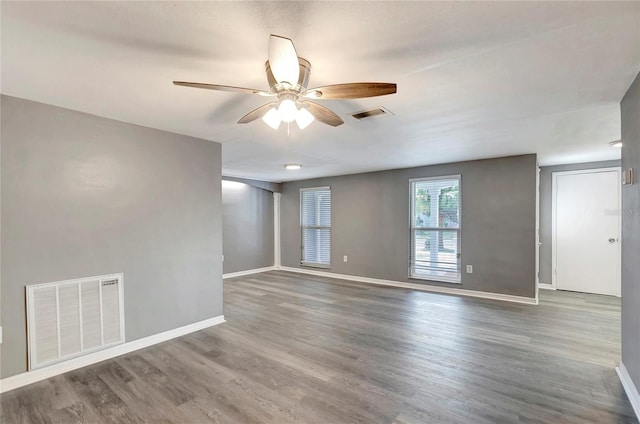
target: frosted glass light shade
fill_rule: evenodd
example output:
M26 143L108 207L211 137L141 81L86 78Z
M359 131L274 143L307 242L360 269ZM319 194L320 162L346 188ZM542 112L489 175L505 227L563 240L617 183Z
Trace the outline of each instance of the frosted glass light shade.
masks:
M302 107L298 110L296 118L296 122L300 129L304 129L305 128L313 122L315 118L314 117L306 108Z
M278 110L279 116L282 121L289 123L295 120L298 112L297 108L294 101L289 99L281 100Z
M277 130L280 125L281 121L280 116L277 109L275 108L271 108L262 118L265 123L269 126L275 130L276 128Z

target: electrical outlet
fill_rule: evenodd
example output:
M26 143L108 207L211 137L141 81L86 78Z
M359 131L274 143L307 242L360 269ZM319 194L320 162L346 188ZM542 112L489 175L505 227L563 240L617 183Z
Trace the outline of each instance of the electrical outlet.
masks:
M471 265L467 265L466 268L466 273L471 274L473 273L473 266Z
M344 263L348 262L348 258L347 255L344 255L343 258L343 262L346 262Z

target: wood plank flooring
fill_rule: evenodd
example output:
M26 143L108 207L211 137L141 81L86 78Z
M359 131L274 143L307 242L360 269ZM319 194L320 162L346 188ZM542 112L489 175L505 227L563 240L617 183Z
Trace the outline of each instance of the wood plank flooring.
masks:
M227 323L6 393L1 398L1 423L390 423L401 424L428 423L637 423L614 369L620 358L620 302L618 298L562 292L540 291L540 306L522 305L377 286L275 271L225 280L225 315Z

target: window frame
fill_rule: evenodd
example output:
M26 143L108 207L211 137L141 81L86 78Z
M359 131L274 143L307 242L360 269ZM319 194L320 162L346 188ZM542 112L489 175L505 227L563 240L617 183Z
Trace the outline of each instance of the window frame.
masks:
M461 250L462 240L462 178L461 174L448 175L427 177L409 178L409 251L408 278L412 279L430 281L454 284L462 284L462 254ZM432 227L416 227L414 215L415 203L415 183L425 181L452 180L455 179L458 181L458 228ZM457 265L458 277L432 276L416 275L415 270L415 260L411 259L415 257L415 232L420 230L425 231L456 231L458 235L457 240Z
M300 265L306 267L330 269L331 265L331 248L332 238L331 229L332 225L326 226L305 226L303 222L303 192L316 191L329 191L331 201L330 210L330 223L332 219L333 206L331 188L330 186L322 186L318 187L299 188L299 204L300 226ZM304 261L304 229L316 229L320 230L324 229L328 229L329 233L329 262L327 263Z

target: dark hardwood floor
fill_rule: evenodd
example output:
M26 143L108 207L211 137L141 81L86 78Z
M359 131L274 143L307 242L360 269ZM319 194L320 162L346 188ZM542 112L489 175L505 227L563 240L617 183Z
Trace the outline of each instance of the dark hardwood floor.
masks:
M637 423L614 369L620 357L620 302L617 298L562 292L541 291L539 307L384 287L276 271L225 280L225 314L227 323L6 393L1 397L2 423L323 423L582 423Z

